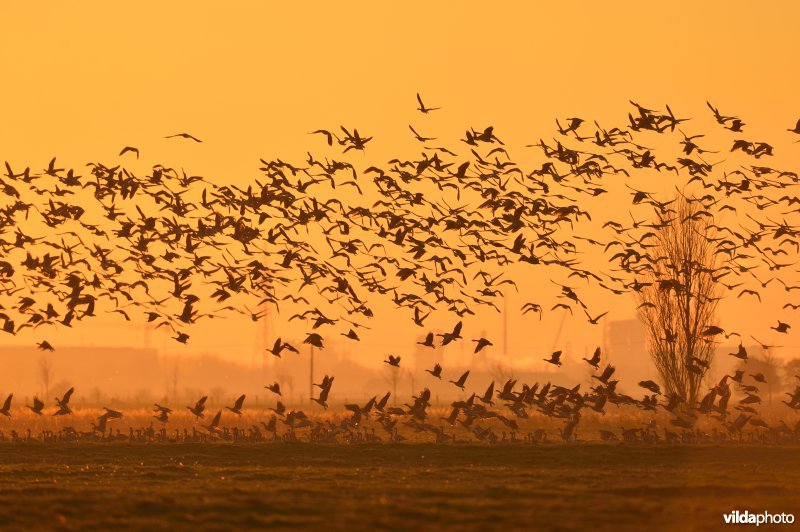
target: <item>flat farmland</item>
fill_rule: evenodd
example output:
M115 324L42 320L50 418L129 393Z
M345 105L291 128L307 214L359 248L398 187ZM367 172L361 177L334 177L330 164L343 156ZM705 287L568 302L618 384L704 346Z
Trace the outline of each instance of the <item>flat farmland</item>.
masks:
M649 529L664 530L718 529L723 523L722 515L734 509L799 513L800 448L793 446L656 446L588 444L566 445L494 445L379 444L339 445L258 443L149 444L121 443L0 444L0 520L3 530L108 528L165 530L186 529L315 529L319 530L430 529L486 530Z

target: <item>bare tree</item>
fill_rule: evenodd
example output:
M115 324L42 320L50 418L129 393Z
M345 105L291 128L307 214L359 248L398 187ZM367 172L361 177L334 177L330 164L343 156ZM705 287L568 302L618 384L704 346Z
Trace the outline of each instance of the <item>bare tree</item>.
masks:
M713 329L717 305L723 291L713 277L716 269L716 249L711 240L712 230L708 217L701 212L697 201L679 194L669 206L660 210L660 220L648 238L646 267L638 269L636 297L639 317L646 327L648 350L667 392L681 396L690 404L694 404L704 375L711 362L715 347Z
M50 387L55 375L55 371L51 360L47 356L43 356L39 362L39 377L40 383L43 388L44 396L44 400L49 400L50 396Z

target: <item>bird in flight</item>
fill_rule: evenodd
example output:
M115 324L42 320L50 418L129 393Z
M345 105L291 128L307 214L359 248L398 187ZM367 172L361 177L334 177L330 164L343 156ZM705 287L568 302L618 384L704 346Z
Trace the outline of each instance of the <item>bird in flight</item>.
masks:
M59 408L53 415L55 416L68 415L72 414L72 410L69 406L69 402L71 397L74 392L74 387L72 387L63 395L62 399L56 398L56 403Z
M164 137L168 139L171 138L181 138L189 140L192 140L198 143L200 143L203 141L199 139L190 134L183 132L182 133L178 133ZM138 149L137 152L138 154Z
M462 338L460 334L463 324L460 320L454 327L452 332L448 333L439 334L442 338L442 344L443 346L447 345L453 341Z
M125 154L126 153L130 152L135 154L137 159L138 159L140 154L138 148L129 146L125 146L119 153L119 157Z
M154 404L153 412L158 412L158 415L152 416L159 421L163 423L167 423L169 414L173 412L170 408L162 406L158 404Z
M601 356L601 348L597 347L594 352L593 355L590 359L584 357L583 360L596 369L598 369L599 364Z
M46 340L42 340L44 341L37 343L37 346L40 350L45 351L50 351L50 352L54 351L54 350L53 346Z
M584 308L584 311L588 319L588 322L593 325L597 325L599 320L609 312L607 311L600 314L595 317L592 317Z
M0 414L1 414L7 417L11 417L10 414L10 409L13 396L13 392L7 396L7 397L3 405L0 409Z
M544 361L549 363L561 367L562 363L560 359L562 354L562 350L559 350L552 353L549 359L543 359Z
M33 401L33 405L26 405L33 413L40 416L42 415L42 411L45 405L39 398L34 396Z
M417 344L427 347L435 348L434 341L434 334L433 332L429 332L426 336L425 340L421 342L417 342Z
M432 111L438 110L441 108L439 107L435 107L431 108L425 106L419 93L417 93L416 96L419 106L417 109L424 114L428 114Z
M320 134L325 135L328 146L332 146L334 138L338 142L340 139L333 133L327 130L319 129L321 130L316 130L308 134Z
M425 137L421 135L410 125L408 126L411 131L416 139L420 142L424 143L424 142L436 140L436 138L429 137Z
M780 321L779 320L777 325L770 328L777 332L782 333L788 333L789 328L790 330L790 325L786 323Z
M463 390L464 390L465 386L464 386L467 379L470 373L470 371L468 370L462 374L459 378L459 379L455 381L452 380L448 381L452 383L456 386Z
M234 413L240 416L242 414L241 410L243 406L244 401L246 397L243 393L242 395L237 398L233 407L226 406L225 408Z
M485 338L481 338L476 340L472 340L476 345L474 352L476 354L484 348L488 346L493 346L492 342Z
M207 396L203 396L198 400L194 406L187 406L187 409L198 418L203 418L204 416L205 404L207 400Z
M442 367L439 363L436 363L433 369L426 369L425 371L429 373L434 377L440 379L441 379Z

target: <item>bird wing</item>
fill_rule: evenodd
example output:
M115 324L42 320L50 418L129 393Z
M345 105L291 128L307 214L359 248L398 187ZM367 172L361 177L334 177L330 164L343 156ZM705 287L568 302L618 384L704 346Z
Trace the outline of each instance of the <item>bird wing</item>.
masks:
M71 387L64 395L62 399L62 403L66 404L68 403L74 391L74 387Z
M319 395L318 400L321 402L325 402L327 399L329 392L330 388L325 388L323 389L322 389Z

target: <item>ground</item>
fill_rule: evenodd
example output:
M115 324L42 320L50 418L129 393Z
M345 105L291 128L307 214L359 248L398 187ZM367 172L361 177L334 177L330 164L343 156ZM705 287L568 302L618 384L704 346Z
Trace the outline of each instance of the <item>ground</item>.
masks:
M777 446L652 446L587 444L565 445L498 445L373 444L353 445L271 444L191 444L81 443L74 444L8 443L0 445L0 521L3 530L111 528L160 530L193 529L313 528L317 530L431 529L580 530L614 529L659 530L721 529L724 515L734 509L800 514L797 495L800 484L800 448Z

